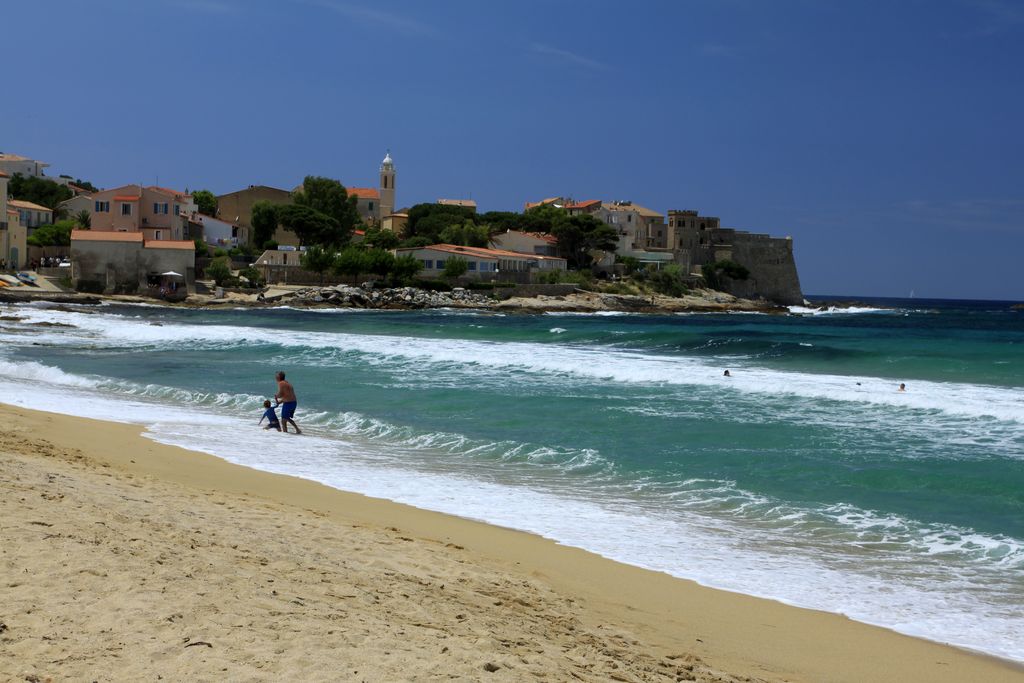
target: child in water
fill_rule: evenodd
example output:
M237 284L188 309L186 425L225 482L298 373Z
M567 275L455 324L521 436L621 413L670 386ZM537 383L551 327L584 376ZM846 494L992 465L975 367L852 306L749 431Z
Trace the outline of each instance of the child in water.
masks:
M276 413L276 410L269 400L265 400L263 406L264 404L265 411L258 424L262 424L263 420L267 418L268 422L267 427L264 427L265 430L274 429L281 432L281 426Z

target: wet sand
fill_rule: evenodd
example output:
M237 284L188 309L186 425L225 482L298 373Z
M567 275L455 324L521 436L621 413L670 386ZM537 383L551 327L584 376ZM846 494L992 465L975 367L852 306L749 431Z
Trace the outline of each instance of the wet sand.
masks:
M309 481L239 467L210 456L151 442L133 427L0 406L6 426L0 440L0 680L363 680L740 681L1023 681L1024 671L1016 665L817 612L725 592L611 561L528 534L335 490Z

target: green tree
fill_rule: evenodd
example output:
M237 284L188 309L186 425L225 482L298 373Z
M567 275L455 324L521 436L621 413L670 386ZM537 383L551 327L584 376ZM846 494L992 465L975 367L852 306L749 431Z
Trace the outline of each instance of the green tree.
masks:
M387 276L391 271L395 262L395 257L391 252L381 249L371 249L365 251L367 271L381 277Z
M199 238L194 239L195 249L195 253L196 257L204 257L208 256L209 252L208 246L204 240Z
M683 273L680 266L673 264L669 264L651 274L648 281L655 290L660 293L668 296L677 297L683 296L688 290L682 278Z
M53 209L61 202L73 197L74 193L67 187L47 178L32 176L26 177L19 173L15 173L8 183L8 191L11 197L15 199L32 202Z
M347 241L337 221L332 217L308 206L300 204L278 206L277 214L281 225L295 234L298 238L301 245L308 245L317 244L327 246L334 246L342 244Z
M553 233L555 227L566 220L568 216L565 210L550 204L530 208L522 215L518 229L531 232Z
M320 277L320 284L323 285L324 273L333 266L336 258L335 252L330 249L325 249L318 245L314 245L307 248L305 252L300 255L300 264L305 270L318 273Z
M90 229L91 225L91 214L86 208L75 213L73 219L77 226L82 229Z
M400 242L399 238L393 231L374 228L370 228L365 231L363 244L371 248L390 249L397 247Z
M192 192L192 199L197 206L199 213L212 217L216 217L217 207L217 197L210 191L205 189Z
M36 228L32 235L28 237L26 241L29 245L42 247L49 246L70 246L71 231L76 227L74 222L70 220L63 220L51 225L43 225Z
M266 248L266 244L272 239L277 229L279 221L278 214L278 206L267 200L259 200L252 205L251 212L252 242L260 248Z
M316 176L308 176L304 179L302 188L293 193L295 204L307 207L332 218L336 221L339 239L331 244L347 244L355 227L360 221L357 205L358 199L355 195L349 196L345 187L337 180Z
M566 259L569 266L577 269L591 267L593 260L591 251L613 251L617 245L617 235L614 229L590 215L576 215L559 221L551 228L551 234L558 239L558 251Z
M473 221L467 219L459 224L451 225L446 228L441 232L439 237L441 242L463 246L480 247L487 247L489 242L489 233L486 227L476 225Z
M444 269L442 275L448 279L455 280L465 274L468 269L468 262L465 258L458 256L453 256L446 259Z
M365 250L354 246L349 246L342 250L337 257L333 266L333 272L342 276L348 276L352 278L353 282L357 281L360 274L365 272L369 272L367 253Z
M409 217L405 230L405 237L426 237L431 243L437 243L443 230L453 225L460 225L467 220L473 220L475 213L471 208L430 203L416 204L408 210Z
M225 256L217 258L208 265L205 270L206 276L214 281L217 286L222 286L231 279L232 275L229 258Z
M406 254L395 258L392 266L391 273L392 278L396 281L405 282L412 280L420 271L423 267L422 262L410 254Z
M435 242L426 237L420 236L405 239L400 242L398 246L402 248L419 248L429 246Z
M749 270L744 266L736 262L729 260L720 260L701 266L701 273L705 283L708 288L716 290L722 290L728 287L728 283L723 278L735 280L746 280L749 276Z
M498 211L492 211L477 215L475 220L476 224L488 226L490 234L494 234L511 230L519 230L523 228L524 221L523 214L514 212Z

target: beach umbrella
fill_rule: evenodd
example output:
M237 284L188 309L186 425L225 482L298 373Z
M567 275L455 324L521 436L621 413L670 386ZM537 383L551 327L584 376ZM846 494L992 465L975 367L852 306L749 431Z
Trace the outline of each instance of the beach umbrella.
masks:
M162 273L162 276L175 277L183 277L182 274L178 273L174 271L169 271Z

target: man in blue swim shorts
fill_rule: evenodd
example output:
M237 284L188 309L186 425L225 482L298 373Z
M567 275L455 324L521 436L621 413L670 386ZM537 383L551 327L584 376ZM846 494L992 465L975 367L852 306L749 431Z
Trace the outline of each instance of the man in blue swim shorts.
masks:
M290 383L286 381L284 372L279 371L275 374L278 385L278 391L275 397L278 404L282 405L281 420L283 431L287 432L289 423L294 426L296 434L301 434L301 431L293 418L297 405L297 401L294 389Z

